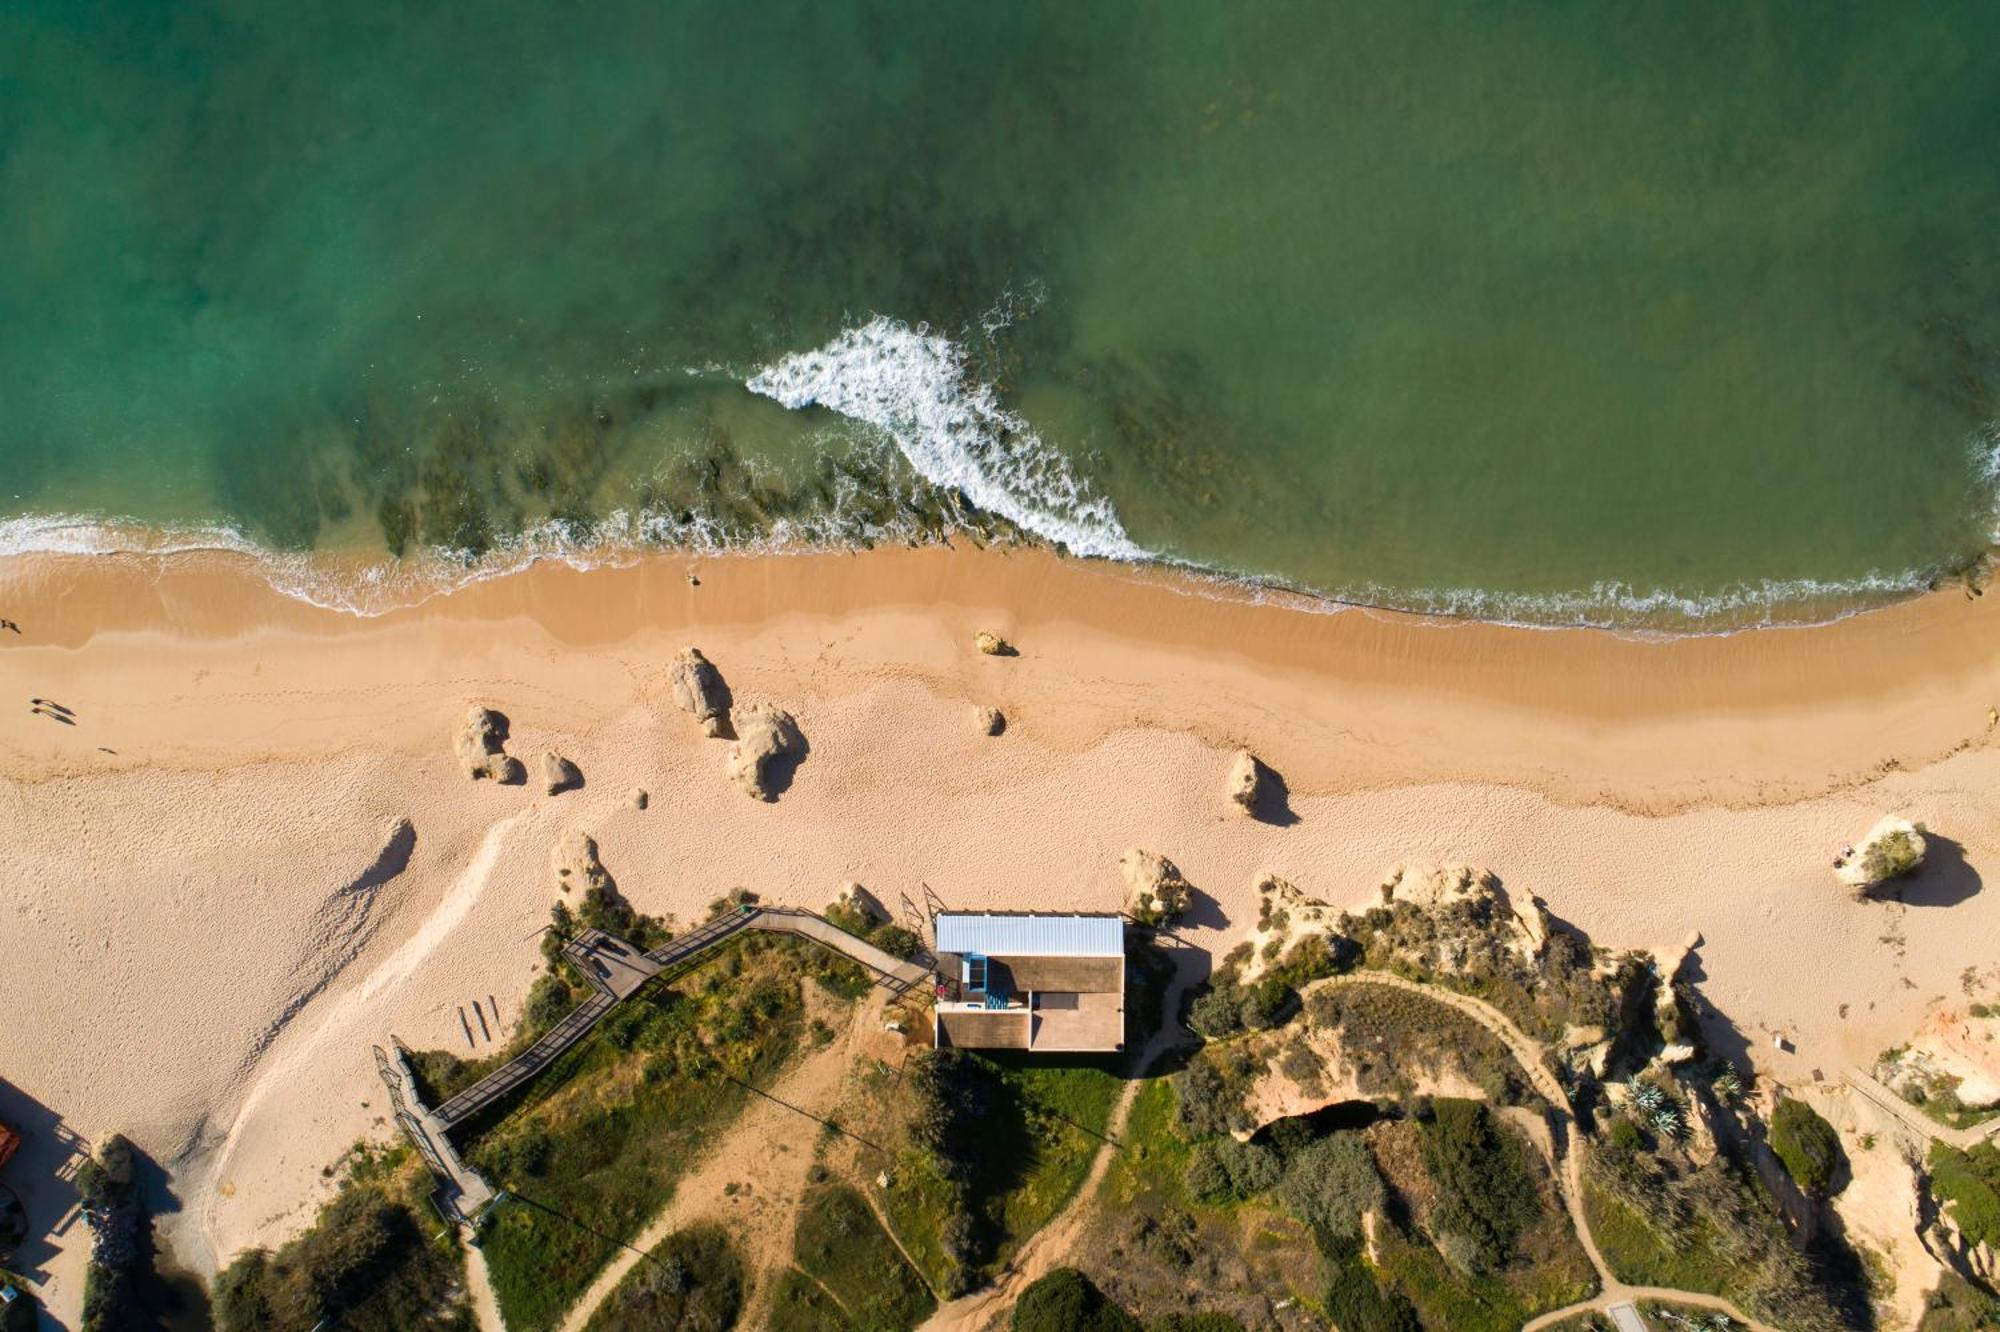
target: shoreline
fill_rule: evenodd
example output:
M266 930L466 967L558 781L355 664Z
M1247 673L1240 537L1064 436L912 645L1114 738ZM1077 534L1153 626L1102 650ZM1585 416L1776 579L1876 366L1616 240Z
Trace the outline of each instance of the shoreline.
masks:
M96 708L136 689L156 645L208 656L248 639L366 654L365 645L442 635L456 645L495 625L528 625L563 651L632 650L648 640L791 620L793 630L865 614L907 618L950 611L967 637L978 627L1017 637L1056 629L1080 647L1129 649L1125 683L1150 688L1174 674L1173 658L1198 658L1217 681L1239 691L1250 681L1330 723L1370 760L1279 748L1271 760L1313 791L1446 779L1519 785L1556 799L1656 813L1705 804L1741 806L1801 799L1984 744L2000 694L2000 604L1947 589L1820 625L1703 635L1634 634L1593 628L1526 627L1369 608L1294 604L1290 594L1254 596L1167 568L1071 559L1040 547L930 546L825 553L660 555L583 569L549 560L365 617L310 604L270 585L256 556L206 550L157 555L46 555L0 560L0 601L30 632L5 645L10 664L58 653L36 672L50 681L73 652L108 669L101 687L81 679L69 692ZM19 779L127 766L56 744L27 744L0 758L0 773ZM1461 753L1451 727L1426 723L1423 713L1442 702L1478 710L1508 743L1484 756ZM1190 714L1133 717L1144 724L1180 727L1215 745L1235 742L1227 708L1198 707ZM889 643L856 655L856 670L910 675ZM196 762L203 745L149 751L147 762ZM1752 751L1717 742L1746 725L1765 733ZM1121 719L1099 708L1086 731L1099 736ZM340 749L347 738L335 727L320 739L320 753ZM933 687L949 687L952 672L922 671ZM1038 673L1032 653L1018 674Z
M0 611L24 630L0 636L0 667L18 702L0 721L0 795L16 833L0 850L17 945L0 1078L84 1138L122 1130L171 1170L184 1208L161 1222L180 1258L206 1270L248 1244L277 1244L309 1217L349 1144L389 1133L368 1044L465 1049L458 1008L491 996L510 1031L538 960L536 939L557 891L549 856L567 830L587 830L635 907L688 922L732 886L818 910L852 879L894 904L926 884L960 907L1117 910L1119 855L1137 845L1173 858L1203 896L1188 941L1220 957L1255 920L1258 878L1273 873L1338 906L1364 903L1395 863L1481 863L1609 948L1654 947L1703 931L1702 985L1723 1051L1782 1081L1840 1069L1906 1038L1926 1007L2000 952L2000 840L2000 756L1988 711L2000 697L2000 602L1941 593L1807 631L1638 639L1597 630L1523 629L1358 609L1330 614L1223 596L1165 571L1067 559L1042 550L931 547L813 555L668 556L584 571L551 562L366 619L312 606L268 586L251 556L44 555L0 561ZM725 750L674 706L664 668L689 643L716 662L740 704L766 699L795 713L812 749L776 803L751 801L723 777ZM1854 904L1832 883L1825 856L1887 811L1907 813L1950 839L1941 877L1903 903ZM545 748L576 761L587 783L568 795L467 780L449 738L473 703L502 709L531 773ZM1223 783L1235 748L1253 749L1284 781L1284 819L1260 824L1228 810ZM384 829L406 818L416 833L407 863L383 877ZM76 1227L47 1267L67 1292L84 1244ZM73 727L30 713L24 700L51 695L75 711ZM1019 657L982 657L971 641L983 629L1017 644ZM999 738L972 723L984 705L1007 716Z
M735 540L696 523L682 526L674 539L637 535L652 528L620 511L580 540L552 519L502 540L476 557L436 549L403 559L368 544L285 551L265 547L230 526L208 524L161 526L82 515L42 514L0 519L0 563L77 556L137 558L239 558L253 563L276 592L319 608L370 619L555 563L582 573L657 561L859 555L882 549L964 548L1024 551L1172 580L1214 596L1326 615L1358 610L1515 629L1590 630L1646 639L1724 636L1761 630L1818 628L1983 582L1994 546L1954 563L1833 580L1769 578L1698 597L1660 588L1637 595L1616 582L1562 592L1510 593L1467 587L1402 591L1363 586L1322 592L1276 576L1239 573L1135 546L1133 555L1072 554L1061 542L1029 529L974 530L949 517L832 537L784 522L763 537Z

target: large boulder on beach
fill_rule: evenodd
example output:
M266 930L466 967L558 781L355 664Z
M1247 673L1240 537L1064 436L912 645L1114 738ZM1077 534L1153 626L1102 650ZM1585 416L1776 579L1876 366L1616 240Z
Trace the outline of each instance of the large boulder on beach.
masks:
M736 718L737 739L728 755L726 770L728 777L756 800L774 800L789 776L790 767L804 754L805 740L792 715L773 705L760 703L739 709Z
M1155 927L1169 925L1184 915L1190 904L1192 888L1175 864L1159 854L1133 847L1121 857L1119 865L1126 887L1125 914L1136 923Z
M1266 771L1259 760L1247 750L1237 752L1231 766L1227 783L1228 799L1246 815L1255 816L1261 799Z
M981 654L992 656L1011 656L1016 655L1015 649L1006 640L995 634L981 630L975 636L974 645Z
M1835 878L1857 897L1864 896L1877 887L1915 872L1923 864L1926 848L1923 826L1890 814L1878 821L1851 854L1845 853L1835 860Z
M718 671L697 648L690 646L682 649L669 665L668 676L676 706L693 716L702 726L706 735L712 738L725 736L728 725L730 696Z
M525 780L525 769L520 762L505 753L504 747L508 734L508 723L504 715L484 707L473 707L453 739L454 752L468 776L475 780L486 779L502 784L517 784Z
M552 854L552 866L561 889L566 893L578 888L587 890L606 887L610 882L610 876L601 862L598 845L592 837L580 829L570 829L558 842Z
M541 762L543 783L547 794L551 796L583 786L582 773L573 762L553 751L545 751Z

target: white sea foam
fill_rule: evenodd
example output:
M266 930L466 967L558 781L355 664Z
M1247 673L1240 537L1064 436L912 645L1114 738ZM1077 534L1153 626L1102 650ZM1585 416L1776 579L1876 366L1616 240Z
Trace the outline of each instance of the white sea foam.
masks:
M933 485L959 490L975 505L1076 554L1118 560L1142 560L1152 555L1129 538L1108 499L1097 493L1061 453L1038 436L1023 418L1001 406L991 386L971 381L962 348L946 337L879 315L863 326L845 331L817 350L789 355L751 376L745 387L795 410L817 405L882 430L920 475Z

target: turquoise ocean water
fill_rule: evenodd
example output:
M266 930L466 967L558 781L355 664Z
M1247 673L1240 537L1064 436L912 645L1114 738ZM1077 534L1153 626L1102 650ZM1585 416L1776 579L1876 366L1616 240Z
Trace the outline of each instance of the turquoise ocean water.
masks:
M1514 619L1709 628L1816 618L1888 599L1964 568L1992 539L2000 325L2000 5L1782 3L982 3L214 4L15 2L0 11L0 542L14 549L116 545L109 522L275 551L363 553L406 570L504 566L532 551L879 540L958 527L1022 530L1084 554L1169 560L1340 597Z

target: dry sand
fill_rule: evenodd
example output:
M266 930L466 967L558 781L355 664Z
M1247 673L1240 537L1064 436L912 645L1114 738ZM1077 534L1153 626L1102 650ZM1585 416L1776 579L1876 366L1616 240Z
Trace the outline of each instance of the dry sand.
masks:
M693 587L679 558L586 572L546 565L371 619L321 610L274 593L236 556L40 557L0 562L0 607L26 631L0 644L0 797L7 964L0 976L0 1118L32 1120L31 1205L61 1207L64 1186L45 1177L61 1135L125 1131L172 1170L180 1208L162 1226L181 1259L208 1268L248 1244L276 1244L309 1218L347 1145L389 1131L368 1047L389 1037L466 1052L460 1010L491 997L510 1026L529 984L554 883L548 855L566 829L585 828L635 905L686 919L738 884L779 902L820 907L854 879L891 904L926 885L953 906L1116 910L1119 854L1137 844L1170 856L1199 890L1193 938L1220 951L1253 924L1257 875L1270 870L1333 902L1362 900L1400 860L1479 862L1609 945L1646 947L1701 929L1703 990L1741 1032L1714 1034L1774 1077L1802 1084L1906 1038L1925 1005L2000 952L2000 893L1979 886L2000 864L2000 768L1987 711L2000 697L2000 605L1945 593L1829 627L1652 641L1264 605L1183 580L1022 553L935 550L705 560ZM739 702L770 700L795 714L812 750L775 803L752 801L723 777L726 748L673 706L664 666L690 642L716 662ZM1830 857L1889 810L1949 837L1904 905L1854 904L1831 881ZM453 760L449 734L474 702L506 712L529 786L469 782ZM1292 822L1253 823L1225 804L1224 781L1236 747L1251 747L1285 779ZM78 1299L82 1226L25 1255L60 1309ZM544 747L578 762L586 787L547 798L534 777ZM1019 645L1019 657L982 657L972 643L981 628ZM396 818L416 830L406 861L381 851ZM73 727L28 712L33 695L74 708ZM968 705L1002 708L1005 735L981 735Z

